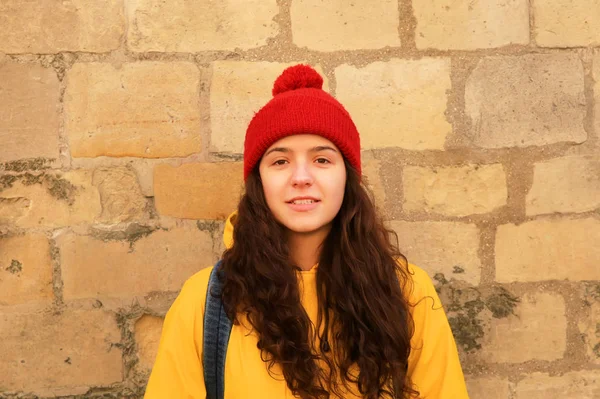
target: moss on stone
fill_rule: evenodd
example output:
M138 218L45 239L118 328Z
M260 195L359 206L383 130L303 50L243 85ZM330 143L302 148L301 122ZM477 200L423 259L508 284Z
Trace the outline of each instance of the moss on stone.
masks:
M140 225L136 223L129 224L125 230L111 231L96 229L91 229L91 235L96 238L105 241L127 241L130 245L131 250L136 241L153 233L157 228L155 227Z
M22 263L17 260L13 259L11 262L11 264L4 270L6 270L13 274L16 274L22 271Z
M0 178L0 191L5 190L3 189L11 188L13 184L18 178L17 176L13 175L1 175Z
M519 299L514 296L503 287L497 286L493 286L491 290L492 292L486 297L485 302L486 307L491 311L494 318L505 318L512 314L514 315L514 309L519 301Z
M503 287L496 285L489 287L474 287L462 281L447 280L442 273L437 273L433 279L437 282L436 287L448 316L449 321L457 344L467 352L481 349L481 340L485 334L483 313L487 308L495 318L503 318L515 313L514 309L519 300Z
M0 176L0 192L4 189L12 187L16 181L20 181L23 185L28 186L39 184L43 185L47 190L51 196L59 200L65 201L71 206L74 202L77 189L73 184L59 175L46 173L33 173L27 172L16 175L4 175Z
M39 170L48 169L50 164L54 159L42 158L32 158L30 159L26 159L7 162L0 166L0 170L10 171L15 172L22 172L28 170Z

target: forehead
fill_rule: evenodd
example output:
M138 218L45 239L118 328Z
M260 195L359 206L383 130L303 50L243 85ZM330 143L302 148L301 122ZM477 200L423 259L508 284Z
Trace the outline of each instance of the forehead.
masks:
M307 134L298 134L285 137L272 144L266 151L268 151L273 148L279 147L288 149L295 152L308 151L315 147L324 146L329 146L339 150L331 141L319 135Z

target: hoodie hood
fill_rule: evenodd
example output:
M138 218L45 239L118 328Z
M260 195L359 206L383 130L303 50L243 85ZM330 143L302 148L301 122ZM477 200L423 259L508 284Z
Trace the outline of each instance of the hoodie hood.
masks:
M233 236L234 226L235 220L237 216L237 211L236 211L229 215L229 216L226 221L224 229L223 237L223 241L226 249L230 249L233 245Z

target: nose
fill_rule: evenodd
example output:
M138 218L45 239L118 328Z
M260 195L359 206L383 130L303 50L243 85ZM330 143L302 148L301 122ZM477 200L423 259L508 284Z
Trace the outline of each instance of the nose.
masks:
M313 183L313 177L307 165L303 163L299 163L295 165L292 173L291 182L294 187L309 186Z

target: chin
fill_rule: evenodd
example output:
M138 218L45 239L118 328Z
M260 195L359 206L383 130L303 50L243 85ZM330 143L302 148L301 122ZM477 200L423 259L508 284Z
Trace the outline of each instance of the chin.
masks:
M305 234L312 233L318 231L324 227L324 225L320 225L300 224L297 225L293 224L286 224L285 227L292 232L300 234Z
M300 234L305 234L314 233L324 229L328 227L331 221L323 220L299 220L303 218L299 217L295 219L297 220L289 219L286 223L282 223L286 228L292 232Z

